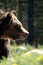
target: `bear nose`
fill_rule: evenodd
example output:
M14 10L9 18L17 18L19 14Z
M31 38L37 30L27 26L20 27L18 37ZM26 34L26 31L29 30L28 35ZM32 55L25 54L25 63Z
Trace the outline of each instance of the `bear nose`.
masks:
M29 36L29 32L27 32L23 34L25 35L23 36L28 37Z
M29 35L29 32L25 29L23 27L21 28L22 30L25 35Z
M26 29L22 27L23 28L21 28L23 33L23 37L28 37L29 33Z

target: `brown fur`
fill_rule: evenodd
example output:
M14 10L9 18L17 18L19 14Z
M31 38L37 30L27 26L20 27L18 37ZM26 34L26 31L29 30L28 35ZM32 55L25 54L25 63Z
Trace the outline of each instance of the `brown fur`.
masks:
M9 37L10 39L18 40L19 38L20 40L24 40L29 33L27 30L24 29L24 27L22 26L22 23L18 20L18 18L17 19L16 12L14 10L10 12L4 12L4 13L2 13L2 15L0 15L1 17L0 17L0 39L8 39ZM4 46L3 47L6 47L6 50L3 51L6 53L6 55L3 54L2 51L1 51L3 57L3 55L6 57L6 56L8 56L8 52L6 53L6 50L8 49L7 46L9 47L9 43L7 44L7 46L6 46L6 43L4 42L4 45L3 44L2 45L0 44L0 47ZM2 48L2 50L5 48ZM0 57L1 57L1 54ZM1 40L1 41L3 41Z

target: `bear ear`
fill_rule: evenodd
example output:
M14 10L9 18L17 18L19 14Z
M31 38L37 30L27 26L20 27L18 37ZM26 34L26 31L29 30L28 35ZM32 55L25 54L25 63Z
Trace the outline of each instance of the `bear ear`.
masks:
M2 25L8 25L10 22L12 16L11 16L10 12L7 12L2 18Z
M16 16L17 14L15 10L10 11Z

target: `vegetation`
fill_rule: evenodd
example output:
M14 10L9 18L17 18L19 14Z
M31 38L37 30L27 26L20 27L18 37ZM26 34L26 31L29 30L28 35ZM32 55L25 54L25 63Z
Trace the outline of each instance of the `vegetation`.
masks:
M43 65L43 55L42 55L35 53L26 53L28 52L33 49L34 49L34 48L28 45L26 47L24 44L19 46L13 45L9 48L11 49L10 52L8 59L5 59L3 56L3 60L0 60L0 65ZM42 49L43 46L38 45L40 46L38 48L42 50L43 48ZM18 47L23 46L25 49L24 50Z

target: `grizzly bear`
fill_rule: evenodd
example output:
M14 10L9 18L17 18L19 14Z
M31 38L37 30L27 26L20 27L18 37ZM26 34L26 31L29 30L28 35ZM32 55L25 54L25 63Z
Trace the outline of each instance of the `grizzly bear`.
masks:
M23 40L28 36L29 32L23 28L25 27L22 26L22 24L18 19L16 15L16 13L13 9L13 11L7 12L1 12L0 15L0 59L4 58L3 57L3 56L8 57L9 53L9 49L10 43L9 44L8 39L19 40L17 39Z

